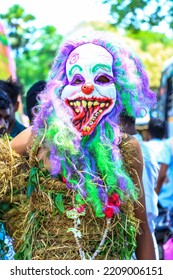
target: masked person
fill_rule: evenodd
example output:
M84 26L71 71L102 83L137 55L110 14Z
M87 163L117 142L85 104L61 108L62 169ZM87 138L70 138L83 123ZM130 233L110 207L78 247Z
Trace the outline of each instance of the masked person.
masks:
M21 200L12 216L9 211L5 216L11 236L15 235L16 240L14 244L17 258L24 259L114 259L130 259L135 250L137 259L155 259L154 247L146 216L145 205L142 182L142 169L143 165L141 152L139 144L133 137L128 136L124 139L118 123L118 117L123 108L132 116L140 115L143 106L152 106L155 101L155 95L149 88L147 75L139 59L126 47L108 37L105 33L93 34L92 38L86 37L65 42L60 49L52 67L48 81L44 90L39 96L39 110L33 121L33 125L24 131L12 140L11 145L15 155L20 154L20 160L29 157L30 172L23 174L27 182L25 191L27 198L24 204ZM14 227L14 220L18 221ZM28 165L28 161L22 164Z

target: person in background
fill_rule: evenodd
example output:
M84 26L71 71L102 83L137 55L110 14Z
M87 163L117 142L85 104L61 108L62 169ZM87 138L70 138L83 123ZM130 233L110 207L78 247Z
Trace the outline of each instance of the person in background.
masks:
M34 110L36 110L35 106L38 104L37 95L44 90L45 86L46 86L46 82L44 80L40 80L33 84L27 92L26 97L26 113L29 119L29 123L31 124L35 113Z
M149 225L153 238L155 248L156 258L157 259L159 259L159 254L158 247L154 232L155 230L155 223L154 221L158 215L158 197L155 191L156 186L158 177L159 171L158 165L156 160L149 148L147 147L146 142L142 141L142 136L136 131L135 122L135 118L127 115L123 112L120 115L120 122L122 126L122 130L127 134L129 134L136 138L140 145L142 152L143 160L144 164L143 173L142 177L145 195L146 209L147 217Z
M1 215L3 211L2 205L2 201L0 198L0 260L6 260L13 259L14 252L12 243L12 239L7 235L4 223L1 220ZM9 122L11 110L11 101L9 97L1 90L0 91L0 136L1 140L0 141L3 141L3 136L7 133L9 125ZM3 251L4 252L4 248L8 249L4 255Z
M2 91L0 89L0 137L4 135L7 131L9 126L10 112L11 111L10 108L11 101L7 95Z
M146 143L146 144L152 151L152 152L156 158L157 160L159 155L164 145L164 140L166 137L166 128L167 130L166 122L162 120L159 118L151 118L148 124L148 136L149 140ZM158 163L159 165L159 162Z
M149 122L148 128L150 140L145 144L152 150L152 152L157 160L160 169L159 174L156 190L157 194L158 194L159 208L168 208L173 198L173 184L172 173L173 167L171 139L166 139L166 133L167 127L166 122L162 120L159 118L152 118Z
M159 206L162 208L168 209L172 211L173 209L173 137L169 138L164 141L164 145L161 151L158 155L158 160L160 164L160 169L159 174L156 191L158 193L159 199Z
M18 97L19 97L23 90L21 84L16 81L12 80L12 78L7 79L9 80L0 80L0 90L4 92L5 92L6 96L7 94L11 100L11 111L9 121L9 125L7 133L13 138L25 129L26 129L26 127L16 119L16 112L18 111L19 105Z

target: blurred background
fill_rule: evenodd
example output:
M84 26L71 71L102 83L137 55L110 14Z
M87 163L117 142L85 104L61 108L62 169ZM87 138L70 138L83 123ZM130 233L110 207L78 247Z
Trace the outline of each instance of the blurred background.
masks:
M125 41L140 57L148 73L150 82L150 86L158 95L158 106L146 114L145 118L137 120L137 128L142 133L145 139L145 130L147 130L147 124L150 117L158 115L168 122L168 136L173 135L173 1L171 0L112 0L60 0L38 1L32 0L28 1L24 0L0 0L0 79L6 79L11 76L20 80L24 87L25 93L21 97L22 111L25 111L25 94L32 85L39 80L47 80L49 71L60 44L65 38L75 33L92 32L92 30L102 30L113 33L117 39Z

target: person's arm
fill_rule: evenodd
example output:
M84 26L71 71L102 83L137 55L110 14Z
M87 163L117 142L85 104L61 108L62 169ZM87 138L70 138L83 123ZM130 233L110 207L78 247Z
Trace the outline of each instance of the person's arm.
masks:
M23 155L26 153L27 153L28 148L32 147L33 139L32 127L29 127L23 131L19 134L13 139L11 141L11 148L17 153ZM51 169L51 163L48 156L49 151L47 148L43 147L42 147L38 149L37 158L38 162L39 161L41 160L43 163L45 168L50 171Z
M162 186L163 184L167 179L167 175L168 165L163 163L162 163L160 167L159 175L158 178L157 182L157 186L155 190L157 194L159 194Z
M10 143L11 143L11 148L17 153L22 155L26 153L28 148L32 145L33 136L32 131L32 127L28 127L28 128L24 130L14 138L12 139Z
M150 231L147 219L145 201L144 190L142 182L143 165L143 161L142 154L140 146L138 142L135 138L131 138L130 142L134 148L133 167L134 171L132 176L133 181L136 186L140 191L141 194L139 199L139 203L135 203L135 214L137 218L141 220L140 227L140 232L137 236L137 241L136 256L138 260L154 260L156 259L153 241L152 235Z

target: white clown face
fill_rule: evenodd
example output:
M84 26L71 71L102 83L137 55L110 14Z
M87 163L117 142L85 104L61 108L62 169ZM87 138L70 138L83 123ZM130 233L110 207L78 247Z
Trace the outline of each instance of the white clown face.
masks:
M116 98L116 91L114 83L114 79L113 75L112 68L113 59L110 53L104 48L100 46L89 43L78 47L71 53L67 61L66 66L66 72L69 84L64 88L62 92L61 99L72 109L74 117L73 122L76 128L83 136L91 134L103 116L111 111L115 104Z

